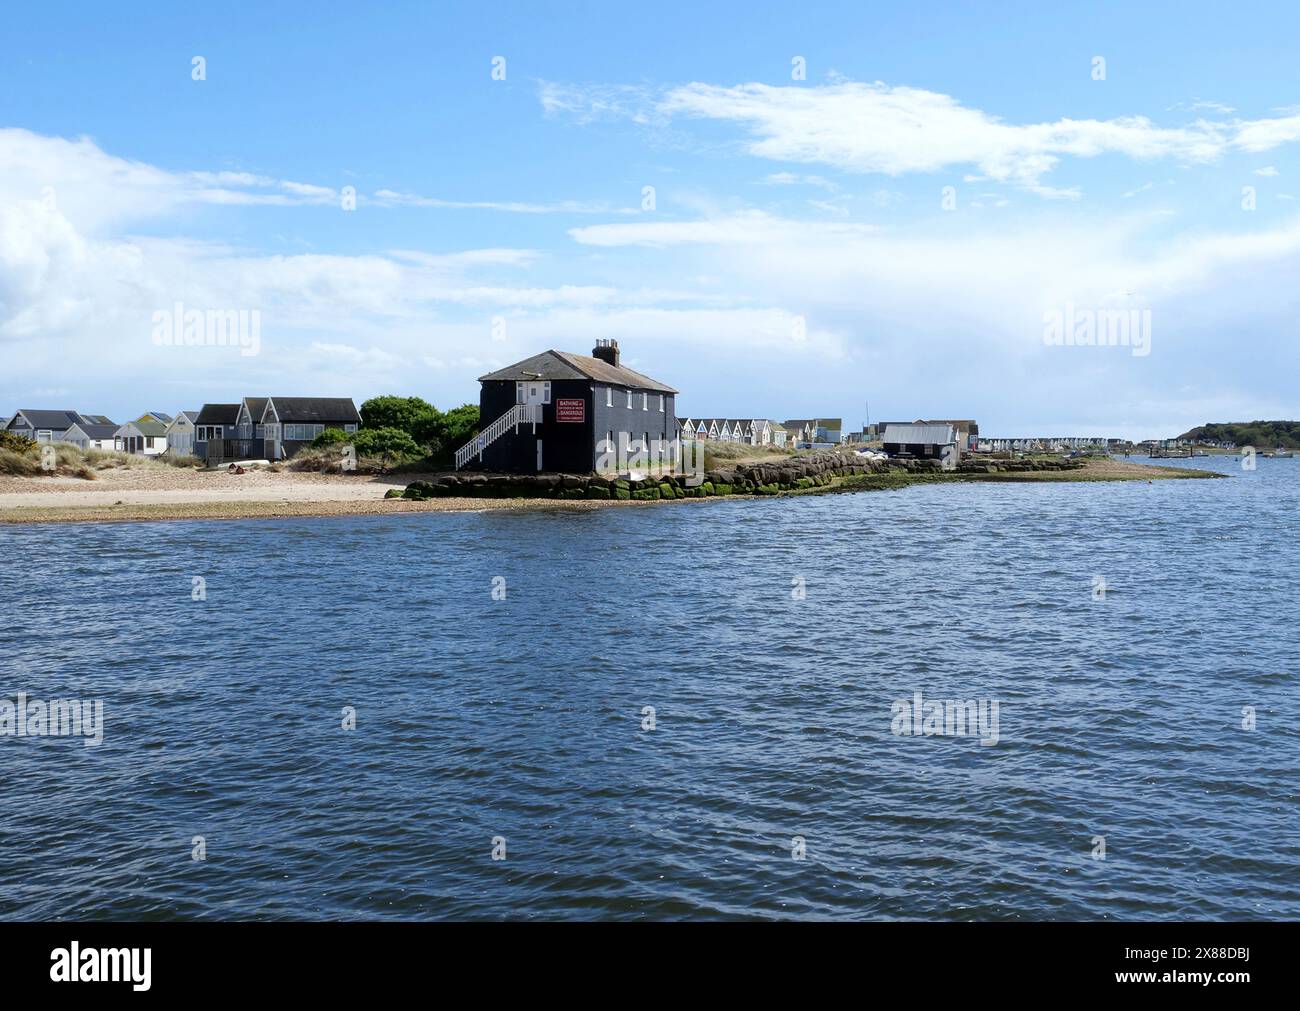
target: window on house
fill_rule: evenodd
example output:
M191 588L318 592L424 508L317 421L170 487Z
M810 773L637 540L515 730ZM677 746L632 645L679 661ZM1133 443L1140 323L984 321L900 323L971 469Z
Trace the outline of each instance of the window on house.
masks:
M665 397L662 393L659 396L659 412L664 414L665 410Z
M626 405L627 409L633 409L633 392L630 388L626 392L626 397L627 401Z
M543 396L542 403L547 404L551 403L551 385L550 381L545 381L543 384Z
M644 392L642 394L642 410L647 412L648 408L648 393Z
M344 425L344 431L348 433L353 433L357 431L357 426L353 423L349 423Z
M298 424L285 424L283 438L287 441L310 441L323 432L324 428L323 424L312 424L300 423Z
M606 387L606 407L612 407L612 387Z
M521 381L516 383L516 404L524 404L526 401L525 384Z

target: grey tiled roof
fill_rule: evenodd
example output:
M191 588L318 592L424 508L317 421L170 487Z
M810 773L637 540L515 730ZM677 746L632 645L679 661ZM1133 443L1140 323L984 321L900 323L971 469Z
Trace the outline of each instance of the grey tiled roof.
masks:
M334 422L359 424L361 419L354 402L349 398L272 397L268 400L274 405L275 414L280 423L323 423Z
M76 411L68 410L42 410L20 409L18 413L24 417L30 422L34 429L62 431L79 421L81 417Z
M204 426L215 425L234 425L237 421L240 404L204 404L195 420L195 424Z
M601 359L593 357L552 350L548 350L495 372L479 377L479 381L506 381L586 379L621 387L676 394L677 390L665 384L622 366L613 366Z

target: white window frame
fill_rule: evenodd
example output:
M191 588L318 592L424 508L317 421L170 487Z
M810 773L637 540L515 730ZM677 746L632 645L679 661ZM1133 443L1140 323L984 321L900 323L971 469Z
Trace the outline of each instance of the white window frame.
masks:
M626 392L627 403L626 404L627 409L633 409L633 391L629 388Z
M648 411L648 393L643 390L642 397L642 411Z
M542 404L551 404L551 381L543 381L543 395Z
M613 387L606 387L606 407L612 407L612 399Z
M661 393L659 396L659 412L664 414L665 410L665 395Z

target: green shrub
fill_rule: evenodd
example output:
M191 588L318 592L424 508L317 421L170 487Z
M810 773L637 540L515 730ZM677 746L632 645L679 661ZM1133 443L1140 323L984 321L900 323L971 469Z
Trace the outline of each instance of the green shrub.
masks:
M4 449L14 453L25 454L35 449L37 444L33 439L10 432L4 431L0 433L0 449Z
M407 432L393 428L379 428L375 429L360 429L354 436L351 441L359 455L372 456L397 462L396 461L421 455L421 448Z
M343 431L331 428L325 430L311 442L310 447L314 449L326 448L351 442L351 436Z
M409 436L419 448L419 454L427 452L431 466L450 465L456 450L468 442L479 431L479 410L477 405L465 404L444 412L421 398L386 395L369 399L361 405L362 431L398 430ZM316 446L335 444L318 440ZM320 439L331 434L326 431Z
M364 429L396 429L412 436L417 419L435 412L435 408L422 398L387 395L369 399L362 404L359 410Z
M427 448L434 463L450 463L456 450L467 443L479 431L479 410L476 405L466 404L445 412L432 408L429 412L417 418L410 432L417 443Z

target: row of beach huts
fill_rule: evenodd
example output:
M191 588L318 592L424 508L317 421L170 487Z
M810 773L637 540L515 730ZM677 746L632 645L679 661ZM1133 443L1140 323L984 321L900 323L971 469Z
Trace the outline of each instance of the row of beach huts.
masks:
M154 457L166 454L212 459L283 459L291 456L329 428L355 433L362 421L351 398L277 397L246 397L235 403L205 404L197 411L183 410L173 414L149 410L133 420L120 424L106 416L65 409L19 409L5 424L3 430L42 443L68 443L84 450L94 449Z

